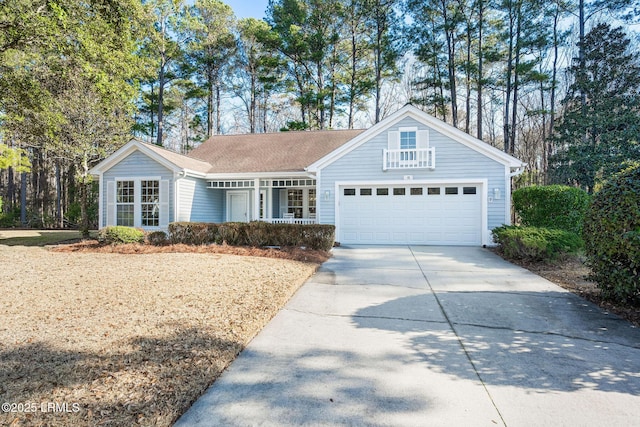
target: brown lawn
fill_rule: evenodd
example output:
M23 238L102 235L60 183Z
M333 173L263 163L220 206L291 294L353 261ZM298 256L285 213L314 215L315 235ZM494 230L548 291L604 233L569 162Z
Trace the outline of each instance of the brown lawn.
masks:
M56 249L33 246L11 233L0 231L0 401L13 404L0 413L0 425L94 426L171 425L220 374L246 344L277 312L325 258L314 252L246 250L243 254L263 256L237 256L200 249L200 253L173 252L128 254L95 252L95 248L83 243ZM316 262L305 262L264 256L307 258ZM145 252L129 246L124 252ZM45 238L45 244L57 240Z

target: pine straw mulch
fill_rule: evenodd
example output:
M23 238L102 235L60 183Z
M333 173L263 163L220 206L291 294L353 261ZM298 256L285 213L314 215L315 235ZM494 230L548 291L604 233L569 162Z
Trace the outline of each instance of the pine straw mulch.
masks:
M244 256L251 256L291 260L304 262L323 263L330 257L329 252L295 247L267 248L229 246L225 244L221 245L202 245L168 244L162 245L136 244L104 245L95 240L79 240L56 246L51 249L57 252L85 252L131 254L178 253L211 253Z
M101 247L90 241L50 248L0 245L0 343L0 402L12 403L16 412L0 411L0 425L19 426L169 426L196 400L315 270L327 255L299 249L284 250L219 247L150 247L127 245L117 248Z
M577 256L568 256L552 263L539 262L541 263L528 262L520 260L508 259L509 261L521 266L574 293L594 303L607 311L614 313L627 320L640 328L640 307L627 304L617 303L613 303L602 298L601 292L596 283L587 279L590 271L581 258Z

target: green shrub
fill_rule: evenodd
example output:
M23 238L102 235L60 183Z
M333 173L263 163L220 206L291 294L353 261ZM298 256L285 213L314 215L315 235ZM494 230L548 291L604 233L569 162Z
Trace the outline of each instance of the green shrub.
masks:
M585 213L590 201L590 196L583 189L559 185L535 186L522 188L515 191L512 196L514 208L523 225L527 226L560 229L580 234L582 229Z
M583 242L577 234L565 230L536 227L504 226L495 228L492 232L495 242L499 244L499 249L507 258L538 262L541 261L552 261L561 256L577 253L583 246Z
M170 223L169 228L169 240L173 243L198 244L218 244L225 243L232 246L251 246L255 247L268 246L294 246L327 251L332 248L335 238L335 227L331 225L272 224L264 222L256 221L248 223L231 222L219 224L203 223Z
M105 244L110 244L114 245L118 244L137 243L143 243L145 239L144 231L136 228L120 226L109 226L98 231L98 241Z
M155 231L148 233L146 236L146 242L152 245L157 246L161 246L166 244L167 242L167 234L163 231Z
M8 212L4 214L0 211L0 228L10 228L17 227L21 226L20 218L21 214L20 211L20 207L15 207Z
M594 195L592 203L586 215L583 234L588 266L592 269L591 278L596 281L604 297L616 301L640 304L640 164L622 172L604 184L601 190Z

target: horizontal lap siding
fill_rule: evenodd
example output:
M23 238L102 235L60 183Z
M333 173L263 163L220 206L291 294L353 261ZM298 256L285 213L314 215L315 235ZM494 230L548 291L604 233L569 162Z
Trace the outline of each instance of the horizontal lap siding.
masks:
M190 177L186 177L178 180L178 184L179 188L178 192L179 196L178 205L178 221L203 222L222 222L223 218L222 203L223 191L216 189L208 189L206 180Z
M106 222L107 214L106 210L107 202L107 183L122 178L133 178L160 177L160 180L169 180L169 222L172 222L174 217L174 205L172 202L174 198L173 172L140 152L136 151L111 168L103 174L103 186L102 203L103 223L101 227L106 226Z
M406 118L396 125L382 132L322 170L319 195L329 191L329 201L320 196L318 199L321 223L331 224L335 223L335 181L393 181L397 180L401 183L411 183L403 180L404 176L411 175L414 181L421 180L488 179L488 194L492 197L494 188L499 188L502 197L488 204L488 226L489 230L505 222L505 166L479 153L452 139L441 134L410 118ZM383 150L387 148L387 130L396 130L400 127L416 127L420 130L429 130L429 146L435 148L436 170L415 169L395 170L382 171Z

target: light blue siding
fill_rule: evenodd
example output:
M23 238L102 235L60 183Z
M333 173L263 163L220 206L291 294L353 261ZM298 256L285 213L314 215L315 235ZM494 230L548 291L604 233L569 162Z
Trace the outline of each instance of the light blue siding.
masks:
M500 189L501 198L487 203L489 230L505 222L505 195L506 169L504 165L434 130L411 118L405 118L397 124L387 129L321 170L321 182L319 183L318 194L324 194L327 190L330 195L329 200L319 196L318 202L320 222L332 225L335 221L335 183L341 181L396 181L403 182L405 176L410 175L416 180L436 180L441 181L467 179L473 180L487 179L489 197L493 197L493 189ZM383 172L383 151L388 145L387 134L389 130L396 130L400 127L416 127L420 130L429 130L429 146L435 148L436 166L434 170L420 169L388 170Z
M100 227L106 226L107 214L106 210L107 202L107 183L122 178L138 178L143 179L146 177L158 177L162 180L169 180L169 222L174 221L174 206L173 202L174 198L174 184L173 172L155 161L139 151L135 151L124 159L108 170L103 175L102 207L103 221Z
M223 216L222 204L224 190L212 189L207 188L207 180L190 177L185 177L178 180L178 212L177 221L203 222L223 222Z

